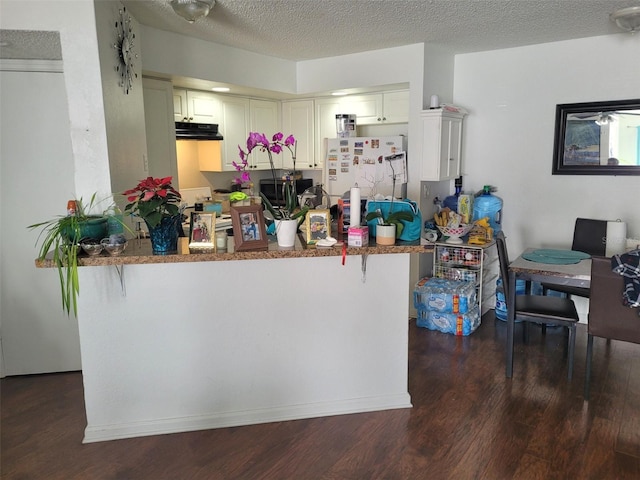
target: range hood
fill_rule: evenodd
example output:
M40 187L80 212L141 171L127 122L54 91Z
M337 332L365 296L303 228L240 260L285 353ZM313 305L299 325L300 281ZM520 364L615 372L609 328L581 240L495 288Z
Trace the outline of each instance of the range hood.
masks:
M175 122L176 138L179 139L204 140L223 140L223 136L218 131L218 124L209 124L186 122Z

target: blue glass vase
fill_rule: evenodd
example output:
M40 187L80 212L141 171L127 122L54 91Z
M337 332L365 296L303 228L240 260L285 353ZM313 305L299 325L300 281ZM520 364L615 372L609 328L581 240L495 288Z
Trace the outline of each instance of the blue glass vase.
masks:
M154 227L147 225L151 241L153 254L164 255L178 252L177 251L178 237L178 223L180 219L180 215L176 215L172 217L163 217L160 223Z

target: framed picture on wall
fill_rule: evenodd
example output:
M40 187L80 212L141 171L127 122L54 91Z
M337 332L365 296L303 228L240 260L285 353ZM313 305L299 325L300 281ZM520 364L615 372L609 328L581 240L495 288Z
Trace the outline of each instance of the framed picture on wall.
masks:
M239 251L268 248L268 241L264 218L261 205L250 205L252 206L231 207L231 217L234 237L235 251Z
M206 212L192 212L190 220L190 236L189 249L211 249L214 247L215 233L215 228L216 216L215 212L210 213Z
M320 240L330 236L331 232L330 233L331 218L329 210L319 209L321 210L309 210L306 214L305 220L306 232L306 240L307 244L315 244Z

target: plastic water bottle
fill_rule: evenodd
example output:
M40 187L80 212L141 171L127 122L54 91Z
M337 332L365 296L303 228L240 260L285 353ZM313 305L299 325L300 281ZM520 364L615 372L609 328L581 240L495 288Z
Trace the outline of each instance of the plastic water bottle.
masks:
M473 221L488 217L491 228L494 230L494 234L502 230L501 226L502 216L502 210L503 202L501 198L491 194L491 186L484 186L482 195L475 198L473 208Z
M498 278L496 285L496 296L495 315L498 320L506 321L508 312L504 290L502 282L502 278ZM516 295L524 295L526 292L526 281L521 279L516 279Z

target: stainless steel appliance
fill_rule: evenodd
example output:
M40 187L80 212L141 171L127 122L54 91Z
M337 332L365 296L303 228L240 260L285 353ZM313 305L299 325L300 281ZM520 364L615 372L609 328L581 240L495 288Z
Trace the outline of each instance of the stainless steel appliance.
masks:
M270 201L272 205L279 206L285 205L282 191L283 179L276 179L276 182L272 179L260 179L260 192ZM313 186L313 179L299 179L295 180L296 186L296 191L298 195L302 194L307 189ZM278 200L276 202L276 187L277 189L277 196Z
M218 124L209 124L186 122L175 122L176 139L203 140L223 140L223 136L218 132Z

